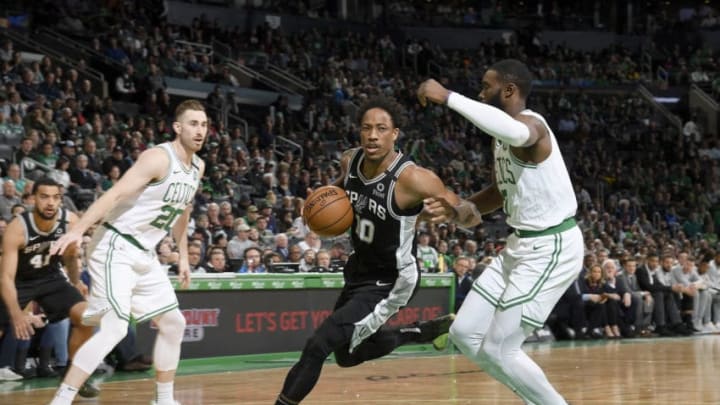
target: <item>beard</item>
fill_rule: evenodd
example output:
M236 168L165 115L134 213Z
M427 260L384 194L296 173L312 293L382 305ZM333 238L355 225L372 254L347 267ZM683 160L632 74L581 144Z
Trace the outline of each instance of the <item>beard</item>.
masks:
M504 111L501 101L500 91L495 92L493 95L486 99L485 103L492 106Z
M55 218L57 214L57 209L52 212L52 214L46 214L45 211L42 211L36 208L35 211L35 212L38 216L44 220L51 220Z

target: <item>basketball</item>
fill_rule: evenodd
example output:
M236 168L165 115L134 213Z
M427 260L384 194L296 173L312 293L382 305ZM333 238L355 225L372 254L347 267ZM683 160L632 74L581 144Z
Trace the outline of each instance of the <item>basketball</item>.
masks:
M353 213L352 206L344 190L335 186L323 186L312 192L306 199L303 210L303 216L308 227L314 232L322 237L332 237L337 236L343 233L351 226L353 219Z

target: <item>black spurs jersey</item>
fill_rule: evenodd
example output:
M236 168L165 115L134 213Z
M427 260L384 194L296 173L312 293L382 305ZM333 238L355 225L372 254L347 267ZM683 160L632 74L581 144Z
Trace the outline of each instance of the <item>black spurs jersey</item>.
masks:
M414 238L417 215L422 211L422 204L410 209L402 210L398 207L394 195L395 185L400 174L406 167L414 164L408 157L399 152L396 158L383 173L372 179L367 179L360 170L364 156L362 149L357 149L352 156L344 182L344 187L353 207L354 217L351 232L355 258L358 262L357 274L347 274L353 280L368 280L372 279L385 280L398 277L398 270L416 263Z
M19 216L24 226L25 232L25 246L19 252L16 276L16 280L21 281L35 280L41 278L53 278L62 275L61 255L49 255L51 244L67 231L67 214L65 210L60 208L57 215L58 220L52 230L46 233L39 230L35 223L32 211L27 211Z

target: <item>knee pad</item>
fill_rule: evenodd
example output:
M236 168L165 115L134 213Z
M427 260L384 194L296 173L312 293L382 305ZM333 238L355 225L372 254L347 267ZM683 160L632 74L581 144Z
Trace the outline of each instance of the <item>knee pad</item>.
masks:
M177 308L173 310L165 313L156 318L155 321L158 327L158 331L164 335L178 340L182 340L186 325L186 321L183 315Z

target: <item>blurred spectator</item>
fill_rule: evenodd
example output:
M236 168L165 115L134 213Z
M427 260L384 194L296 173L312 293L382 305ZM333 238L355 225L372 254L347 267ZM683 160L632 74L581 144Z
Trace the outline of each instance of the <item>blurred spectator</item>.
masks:
M260 249L256 247L250 247L245 250L243 260L243 264L237 271L237 273L247 274L254 273L264 273L266 272L265 268L261 259L262 253Z
M248 239L250 228L241 218L235 221L235 227L236 235L228 242L227 249L227 254L230 259L243 259L245 250L250 247L257 247L256 243Z
M14 181L10 179L5 179L2 185L3 192L0 196L0 217L8 221L12 219L12 209L15 205L22 204L20 197L18 196Z

